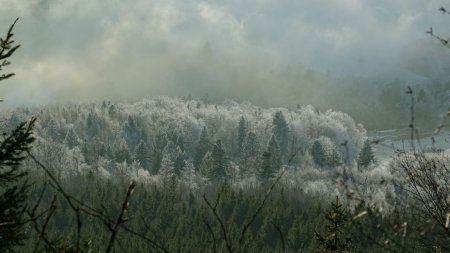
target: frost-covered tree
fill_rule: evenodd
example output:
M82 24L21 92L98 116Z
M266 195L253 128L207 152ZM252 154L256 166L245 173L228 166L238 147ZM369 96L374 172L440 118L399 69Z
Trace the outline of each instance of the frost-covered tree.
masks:
M73 127L70 127L67 132L65 138L65 143L67 144L69 148L73 148L79 145L79 140L78 136L75 131Z
M322 144L319 140L315 140L312 146L311 150L311 154L316 165L321 166L321 167L327 165L327 160L326 151Z
M142 139L137 146L134 153L136 154L134 155L137 161L139 162L140 166L146 170L150 170L151 163L150 160L150 152L148 147L146 143Z
M127 122L124 124L123 129L123 134L128 146L133 151L140 141L140 140L145 139L145 137L142 133L140 129L138 127L135 120L132 116L128 116Z
M358 167L366 167L368 166L375 161L375 158L373 150L371 144L369 140L365 140L364 145L359 154L357 162L358 163Z
M260 180L263 181L269 180L274 178L282 167L282 156L280 148L278 144L274 135L273 135L268 144L267 150L263 153L258 175Z
M260 156L259 158L260 150L260 146L258 142L256 134L253 132L249 132L245 139L242 149L242 153L240 159L239 169L241 176L247 176L255 173L257 167L260 162Z
M213 173L212 174L212 169L214 165L211 153L211 151L208 151L203 158L197 170L202 176L207 178L211 178Z
M52 140L57 141L58 141L60 137L59 134L58 130L59 128L58 122L54 119L51 119L48 123L46 128L47 134Z
M273 118L272 125L273 125L272 130L273 135L274 135L279 146L282 154L285 157L287 157L288 147L288 143L289 127L283 114L281 111L277 111L279 112L276 112Z
M212 162L211 175L213 179L217 179L218 180L226 178L227 166L227 160L224 149L223 150L222 144L220 140L217 140L217 141L213 146L211 153Z
M244 117L242 115L239 121L237 137L237 148L238 156L240 157L242 153L243 149L243 145L247 134L247 123Z
M128 148L128 146L124 140L121 140L115 152L114 157L115 155L115 160L119 163L125 162L129 164L131 164L132 160L131 154Z
M205 155L211 148L211 142L208 135L207 127L205 126L204 126L197 144L195 153L194 162L194 166L198 169L201 163Z
M328 150L327 161L326 160L327 165L332 167L339 166L342 164L342 158L336 147L334 145L330 147L330 150Z
M164 148L162 152L163 154L163 158L166 157L172 161L173 163L174 171L175 175L180 176L181 174L182 168L183 170L185 160L184 153L178 145L177 145L173 142L169 140Z

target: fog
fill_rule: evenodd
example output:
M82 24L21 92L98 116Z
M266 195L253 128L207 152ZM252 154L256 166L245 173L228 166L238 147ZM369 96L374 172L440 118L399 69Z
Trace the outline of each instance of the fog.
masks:
M331 108L348 112L359 121L373 127L382 127L380 122L403 121L404 88L409 85L425 90L424 115L432 116L433 124L441 119L449 97L450 50L425 33L431 25L436 33L445 37L449 32L450 17L439 13L440 1L421 1L417 0L385 1L331 0L305 1L283 0L245 1L137 0L132 3L115 0L104 1L96 0L3 0L0 9L1 31L5 32L16 17L20 17L15 32L16 39L22 46L12 59L13 64L7 68L18 76L1 84L0 92L5 100L4 106L56 103L95 98L114 100L135 99L160 95L204 97L214 100L233 99L239 101L249 101L262 106L283 106L291 108L300 105L312 104L322 110ZM374 120L366 114L371 107L375 115L390 115L385 119Z

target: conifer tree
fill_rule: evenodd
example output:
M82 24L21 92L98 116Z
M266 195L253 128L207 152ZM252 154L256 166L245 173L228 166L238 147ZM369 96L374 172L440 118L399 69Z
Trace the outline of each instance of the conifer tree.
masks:
M58 124L55 119L51 119L48 123L46 129L47 130L47 134L52 140L57 141L59 140L58 125Z
M281 168L282 164L282 160L281 151L276 140L274 135L272 135L272 137L268 144L267 150L263 153L261 165L259 169L259 177L261 181L266 181L274 178L278 172Z
M342 164L342 160L341 156L337 150L335 146L333 146L329 151L330 153L328 157L327 158L327 165L330 166L338 166Z
M150 168L151 163L150 162L150 156L149 158L150 152L146 143L142 140L141 140L137 146L135 152L135 158L144 169L149 170Z
M315 163L321 167L326 165L327 164L327 160L326 153L325 149L319 140L315 140L311 149L311 154Z
M210 149L211 143L209 139L208 132L206 126L204 126L201 134L197 144L194 160L194 166L198 169L205 155Z
M32 118L29 123L21 123L12 130L10 134L4 133L2 141L0 143L0 252L8 252L13 251L14 247L21 244L25 240L27 236L24 230L25 219L24 215L27 207L26 202L30 185L26 180L27 172L18 168L25 157L25 152L29 151L34 140L32 133L36 118ZM18 19L11 25L5 38L0 38L0 70L11 63L8 60L20 46L14 44L12 31ZM13 76L14 72L0 75L0 81L5 80Z
M247 123L244 117L242 115L239 121L238 131L237 140L237 147L238 157L240 157L242 153L243 149L243 145L247 134Z
M372 147L369 140L364 141L364 145L358 156L358 161L357 159L358 165L358 167L366 167L368 166L375 161L375 157L373 152Z
M211 154L212 160L212 177L215 179L220 180L218 179L223 179L226 177L227 163L227 159L225 155L225 151L224 151L220 140L216 140L218 141L214 144Z
M288 141L289 127L282 112L280 111L279 111L275 113L273 120L273 125L272 132L275 137L277 142L279 146L283 157L287 157L288 145Z
M129 164L131 164L132 160L130 152L126 143L123 139L119 144L119 146L116 151L115 154L115 158L118 163L126 162Z
M73 148L79 145L79 139L73 127L72 127L67 131L65 139L65 143L70 147L68 148Z
M212 174L213 163L214 165L211 153L211 151L208 151L203 158L198 168L197 169L200 173L203 176L207 178L212 178L213 172Z
M320 235L319 233L315 232L316 238L319 241L319 245L316 252L348 253L353 252L353 247L351 238L348 235L346 230L347 214L339 200L338 196L336 196L336 202L331 202L331 209L326 213L325 217L329 224L324 235Z
M239 164L240 174L243 176L247 176L256 172L256 167L259 163L260 162L259 151L259 145L256 134L252 132L250 132L246 137L242 148L242 152L240 160L240 166Z

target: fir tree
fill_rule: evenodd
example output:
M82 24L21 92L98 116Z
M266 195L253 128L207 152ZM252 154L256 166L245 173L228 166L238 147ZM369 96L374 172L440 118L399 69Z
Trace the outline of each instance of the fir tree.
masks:
M138 144L140 140L145 139L146 139L142 132L141 131L138 127L133 117L132 116L128 116L127 122L125 123L123 127L123 131L124 137L127 143L130 150L134 150Z
M70 147L68 148L73 148L79 145L79 139L73 127L72 127L67 131L65 139L65 143Z
M52 140L57 141L59 140L58 125L58 124L55 119L51 119L48 123L47 126L46 131L47 129L47 134Z
M358 167L367 167L372 163L376 160L375 159L371 144L369 140L366 140L362 149L359 154L357 162L358 163Z
M325 149L319 140L315 140L314 142L311 150L311 154L315 163L321 167L327 165L327 158Z
M339 199L336 195L336 202L331 202L331 209L326 213L325 217L329 224L324 236L316 232L316 237L319 242L319 245L316 252L327 252L344 253L348 253L353 252L352 239L346 235L349 234L345 231L347 219L347 214L343 207L341 203L339 203Z
M167 156L173 163L174 171L175 175L180 176L181 174L182 168L183 170L185 160L184 156L184 152L182 151L180 147L173 142L169 140L164 148L162 152L163 156Z
M240 174L243 176L247 176L256 172L256 168L260 161L259 154L259 143L258 143L256 134L252 132L250 132L245 139L242 149L242 153L241 155L239 168L240 170Z
M207 178L212 178L213 172L212 174L213 163L214 165L211 153L211 151L208 151L203 158L197 170L199 171L201 175Z
M150 152L146 143L142 140L141 140L137 146L135 152L135 157L136 159L142 167L143 168L147 170L150 170L150 164L151 166L150 160L150 156L149 158Z
M27 208L26 203L28 196L28 190L30 186L26 180L27 172L18 168L25 157L24 153L31 149L31 144L35 141L32 132L36 119L32 118L29 123L21 123L12 130L10 134L3 133L3 138L0 144L0 252L8 252L13 251L15 246L21 245L27 236L23 226L26 222L24 215ZM18 19L11 25L5 38L1 38L0 49L0 70L11 63L8 60L21 45L14 45L13 35L12 31ZM0 81L5 80L13 76L14 72L0 75Z
M204 126L201 134L197 144L194 160L194 166L198 169L205 155L210 149L211 143L209 139L208 132L206 126Z
M282 156L286 157L287 156L288 146L288 141L289 127L282 112L280 111L279 111L275 113L273 120L273 124L272 132L275 137L277 142L280 147L282 155Z
M211 176L215 179L220 180L218 179L223 179L226 177L227 163L227 159L225 155L225 151L224 151L220 140L216 140L218 141L214 144L211 154L212 160L212 171L211 169L212 174Z
M247 133L247 123L244 117L242 115L239 121L238 131L237 140L237 147L238 157L240 157L242 153L243 149L244 140L245 140Z
M115 158L118 163L127 162L125 163L131 164L132 161L130 152L126 143L123 139L119 144L119 146L115 153Z
M335 146L333 146L329 151L330 153L327 158L327 165L332 167L339 166L342 164L342 160L341 156L337 150Z
M282 164L282 160L281 151L276 140L274 135L272 135L272 137L268 144L267 150L263 153L261 165L259 171L259 177L261 181L265 181L268 180L273 179L281 168Z

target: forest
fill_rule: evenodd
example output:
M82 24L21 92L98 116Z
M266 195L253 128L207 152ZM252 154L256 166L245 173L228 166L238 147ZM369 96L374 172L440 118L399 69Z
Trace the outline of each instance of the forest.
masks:
M83 253L106 252L283 252L450 252L450 156L448 122L450 112L444 110L448 88L443 82L429 92L416 85L380 91L382 96L396 108L402 106L399 112L389 112L385 119L393 119L384 126L397 126L404 119L406 137L380 137L353 118L350 114L330 109L322 110L312 105L280 106L266 106L226 99L221 102L207 98L195 99L190 96L152 96L132 100L98 99L37 105L29 104L1 109L0 117L0 252L40 252ZM17 18L0 42L1 71L10 64L10 59L21 46L13 40ZM441 121L433 133L422 134L422 125L426 120L428 125ZM15 74L7 71L0 76L3 85L9 85ZM350 112L369 110L367 104ZM430 30L429 34L446 44L444 40ZM340 104L342 96L327 102ZM364 114L364 122L369 123L374 119ZM438 102L432 103L432 96L439 96ZM367 124L376 129L383 124ZM435 110L440 110L436 115L426 115Z

